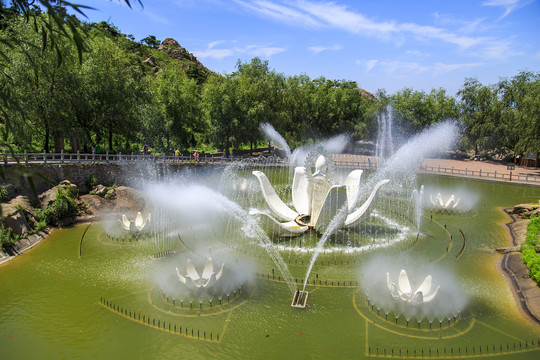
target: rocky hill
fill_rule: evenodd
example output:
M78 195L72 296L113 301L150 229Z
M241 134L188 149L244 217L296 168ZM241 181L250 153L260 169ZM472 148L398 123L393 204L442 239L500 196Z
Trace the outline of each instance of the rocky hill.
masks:
M174 39L170 38L166 38L156 49L151 49L147 54L147 58L142 62L151 68L153 72L158 73L161 69L174 62L179 63L181 67L186 73L190 77L195 79L200 82L204 82L208 77L215 74L207 68L191 53L183 47Z

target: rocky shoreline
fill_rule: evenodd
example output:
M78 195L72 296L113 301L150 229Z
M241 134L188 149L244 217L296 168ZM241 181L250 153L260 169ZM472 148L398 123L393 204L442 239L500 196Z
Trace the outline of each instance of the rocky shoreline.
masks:
M35 212L39 209L43 210L53 202L59 190L69 191L73 194L77 194L77 186L67 181L64 181L41 194L31 202L28 197L20 195L12 199L7 203L2 204L1 213L4 226L10 228L13 234L24 237L15 242L9 253L0 251L0 265L11 260L40 243L55 229L82 223L92 222L100 219L101 214L125 214L129 217L134 217L137 211L143 211L146 205L142 192L128 186L106 187L99 185L95 186L88 195L75 196L75 203L79 211L78 215L57 221L56 227L47 226L34 233L30 234L31 230L35 225Z
M523 262L521 254L519 250L521 245L525 240L529 215L540 212L540 205L522 205L517 205L513 208L503 209L504 213L512 220L506 224L510 236L512 240L512 246L494 250L504 255L497 261L497 269L505 278L516 300L520 313L533 323L540 326L540 287L529 275L529 270Z

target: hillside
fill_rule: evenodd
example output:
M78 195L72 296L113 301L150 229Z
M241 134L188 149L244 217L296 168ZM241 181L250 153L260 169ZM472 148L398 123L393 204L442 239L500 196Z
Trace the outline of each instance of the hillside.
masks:
M204 82L210 75L216 75L202 64L195 56L183 47L174 39L170 38L166 38L157 48L153 48L147 47L148 51L146 54L146 59L142 62L150 67L152 72L156 73L169 64L174 63L179 63L181 67L189 77L196 79L200 83Z

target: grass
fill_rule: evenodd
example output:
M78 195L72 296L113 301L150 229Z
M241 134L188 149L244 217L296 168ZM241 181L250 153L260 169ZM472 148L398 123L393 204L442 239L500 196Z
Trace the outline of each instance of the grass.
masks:
M526 239L521 248L522 256L523 261L529 269L530 273L530 277L540 284L540 253L536 253L536 246L539 245L540 229L540 216L536 215L531 218L527 227Z

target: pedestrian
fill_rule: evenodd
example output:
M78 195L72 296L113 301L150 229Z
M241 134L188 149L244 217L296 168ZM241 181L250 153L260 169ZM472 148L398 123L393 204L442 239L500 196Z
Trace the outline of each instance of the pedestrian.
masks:
M199 151L197 150L196 149L193 155L195 157L195 161L198 162L199 160Z
M148 146L145 142L143 149L143 154L146 155L148 154Z

